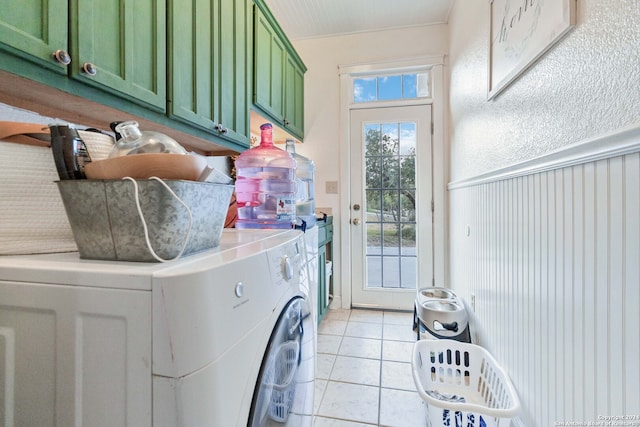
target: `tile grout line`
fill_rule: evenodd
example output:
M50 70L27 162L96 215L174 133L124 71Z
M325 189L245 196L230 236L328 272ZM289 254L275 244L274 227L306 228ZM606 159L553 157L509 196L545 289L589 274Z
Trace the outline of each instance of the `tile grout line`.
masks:
M381 424L382 390L382 360L383 356L384 336L384 312L383 310L382 319L382 326L380 344L380 369L379 378L378 401L378 420L377 425L380 426Z

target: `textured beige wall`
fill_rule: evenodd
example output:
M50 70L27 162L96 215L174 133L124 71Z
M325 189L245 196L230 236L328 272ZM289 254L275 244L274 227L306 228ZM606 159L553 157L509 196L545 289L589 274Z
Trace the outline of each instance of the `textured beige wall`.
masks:
M640 0L577 0L577 26L553 48L495 99L487 102L489 27L489 0L457 0L449 20L450 48L451 181L456 181L532 158L570 144L640 122Z

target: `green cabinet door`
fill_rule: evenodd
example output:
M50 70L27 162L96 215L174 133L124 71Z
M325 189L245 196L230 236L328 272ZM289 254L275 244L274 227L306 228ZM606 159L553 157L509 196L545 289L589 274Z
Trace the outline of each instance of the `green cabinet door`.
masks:
M254 38L254 81L255 87L254 104L280 122L282 122L285 113L284 106L284 83L286 50L283 43L267 16L256 6L255 11Z
M327 217L323 220L318 220L317 224L318 240L318 308L318 323L322 320L328 309L328 305L327 301L331 290L331 277L327 273L327 262L332 260L333 254L333 228L332 217Z
M73 60L70 67L72 78L103 88L134 102L149 105L160 111L166 111L166 0L139 0L127 2L120 0L70 0L71 45L70 49Z
M57 50L68 51L67 40L68 40L67 21L68 0L0 0L0 49L9 52L18 57L32 61L62 74L66 73L66 66L56 61L53 55Z
M304 132L304 72L293 56L287 55L285 74L285 103L284 126L296 136L302 139Z
M304 129L304 75L306 68L282 31L262 1L258 0L254 9L254 105L297 138L303 139Z
M218 111L217 120L220 125L219 129L223 136L249 147L250 132L250 107L252 96L252 31L253 27L252 16L252 0L247 0L220 0L219 45L213 52L217 56L219 63L219 87L217 92L214 96Z
M250 132L249 120L250 80L251 6L250 0L170 0L169 31L169 115L205 129L220 136L240 143L248 147Z

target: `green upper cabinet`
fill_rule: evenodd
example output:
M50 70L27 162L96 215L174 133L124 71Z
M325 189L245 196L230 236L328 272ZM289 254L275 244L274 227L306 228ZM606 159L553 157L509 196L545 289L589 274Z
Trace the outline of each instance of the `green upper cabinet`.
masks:
M42 68L55 71L59 76L67 75L76 80L114 95L164 112L166 108L166 14L164 0L139 0L128 2L121 0L0 0L0 49L14 56L3 58L3 69L73 92L64 81L42 72ZM37 67L25 66L19 59L26 60Z
M59 106L65 120L108 122L123 119L128 115L164 126L183 134L195 148L204 151L241 151L248 148L251 133L250 112L254 109L293 136L302 140L304 120L304 75L306 68L262 0L0 0L0 70L21 77L20 84L31 86L29 80L44 85L47 93L42 102L25 99L37 111L49 112ZM113 117L102 117L99 106L107 106Z
M249 113L251 98L251 62L252 24L251 17L252 5L251 0L170 0L169 29L169 115L178 119L191 123L216 134L220 137L248 146L250 134Z
M59 51L66 55L68 51L68 27L67 23L68 9L68 0L0 0L0 48L17 56L33 62L62 74L67 74L66 66L54 60L54 52Z
M306 68L281 29L261 0L256 0L254 10L254 105L277 123L298 138L302 139L304 132L304 75Z
M70 0L71 48L72 62L70 66L71 76L86 83L114 90L120 95L135 102L142 102L164 111L166 107L166 4L164 0L138 0L134 1L114 0Z

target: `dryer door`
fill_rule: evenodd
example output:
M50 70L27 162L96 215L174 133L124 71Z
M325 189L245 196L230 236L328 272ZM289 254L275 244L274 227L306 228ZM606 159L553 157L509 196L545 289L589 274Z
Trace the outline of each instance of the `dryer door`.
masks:
M315 369L315 329L310 304L301 297L296 297L286 305L277 322L265 353L254 393L248 426L311 426L313 418Z

